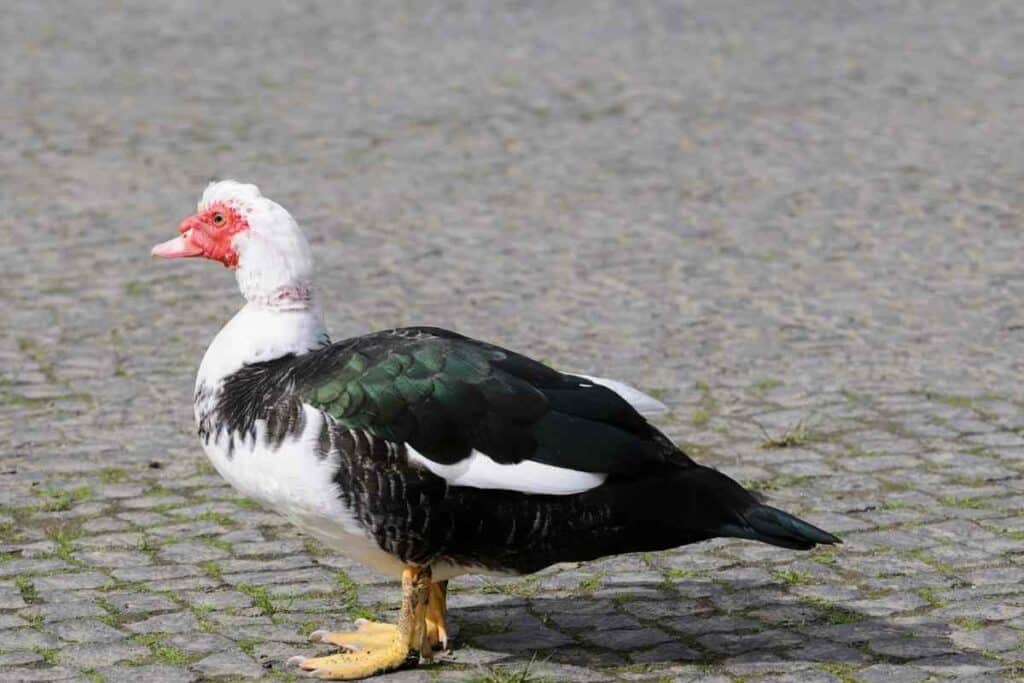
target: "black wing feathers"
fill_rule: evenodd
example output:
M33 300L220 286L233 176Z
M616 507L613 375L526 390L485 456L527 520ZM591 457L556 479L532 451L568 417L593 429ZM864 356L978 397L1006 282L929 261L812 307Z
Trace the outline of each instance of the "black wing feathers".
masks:
M249 365L230 377L219 408L226 426L248 431L259 416L275 423L275 441L280 441L285 430L301 419L301 401L317 405L344 426L390 441L407 444L424 456L442 464L458 463L475 449L506 465L528 460L581 471L622 474L638 473L669 464L687 467L694 464L615 392L580 377L564 374L522 355L436 328L403 328L346 340L300 356L289 355L270 361Z
M564 374L524 356L438 328L402 328L344 341L292 360L291 378L296 392L350 428L363 429L381 438L406 443L422 455L442 464L455 464L475 449L506 465L528 460L583 471L627 474L672 462L686 466L691 462L616 393L579 377Z

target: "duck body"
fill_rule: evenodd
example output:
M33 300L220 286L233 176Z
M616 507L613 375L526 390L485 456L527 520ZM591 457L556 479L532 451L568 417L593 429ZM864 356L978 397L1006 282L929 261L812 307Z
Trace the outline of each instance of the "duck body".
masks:
M207 258L233 270L246 304L216 336L199 366L193 410L202 447L218 472L240 492L274 509L329 548L402 581L402 603L397 624L360 622L354 631L313 631L311 640L341 646L346 652L290 660L305 672L324 679L353 680L408 666L447 647L446 580L464 573L531 573L557 562L587 560L618 553L666 549L720 536L747 538L797 550L840 541L835 536L761 502L728 477L691 460L639 412L661 404L621 383L562 372L509 350L434 327L401 328L330 343L313 280L312 251L293 216L250 185L225 180L207 186L195 214L180 222L179 236L153 247L152 254L166 258Z
M617 553L666 549L722 535L753 537L791 547L806 547L831 538L807 524L803 535L758 531L743 514L750 510L769 511L728 477L692 461L618 393L586 377L563 373L516 353L439 328L401 328L330 343L320 322L319 309L274 311L247 305L215 339L202 363L196 385L195 413L202 446L218 471L240 491L274 509L332 549L396 578L408 564L431 566L436 581L465 573L530 573L557 562L580 561Z

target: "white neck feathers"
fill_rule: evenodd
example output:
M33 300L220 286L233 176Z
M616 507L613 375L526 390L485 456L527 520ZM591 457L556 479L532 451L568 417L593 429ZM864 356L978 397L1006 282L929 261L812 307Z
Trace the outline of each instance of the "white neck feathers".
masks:
M289 354L301 355L329 343L319 306L314 297L308 306L296 308L268 307L252 302L247 303L218 333L204 355L197 378L197 387L203 383L212 387L244 365L271 360Z

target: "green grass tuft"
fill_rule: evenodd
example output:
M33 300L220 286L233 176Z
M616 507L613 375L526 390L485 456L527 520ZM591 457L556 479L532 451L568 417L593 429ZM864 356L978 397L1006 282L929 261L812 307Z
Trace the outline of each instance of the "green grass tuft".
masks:
M778 570L771 573L778 580L787 585L806 585L812 583L812 578L807 574L792 570Z
M759 380L753 385L755 390L759 392L767 391L782 385L782 381L772 378L764 378Z
M769 479L763 480L748 480L743 482L743 487L761 492L791 488L799 488L811 478L804 475L779 475Z
M968 631L976 631L986 627L987 623L979 619L969 618L955 618L953 621L962 628Z
M712 416L717 411L717 403L712 395L710 385L705 381L698 381L695 386L701 393L698 406L692 416L692 423L697 427L704 427L708 425Z
M41 630L43 626L43 616L39 613L22 613L20 616L27 621L30 627L37 630Z
M25 603L32 604L37 604L42 602L31 578L23 575L19 575L15 577L15 584L18 589L22 599Z
M930 392L925 394L927 399L941 403L948 406L962 408L971 408L974 404L974 399L966 396L952 395L944 395Z
M825 549L819 548L811 552L810 557L811 560L819 564L826 565L834 565L837 561L837 553L834 549L828 548Z
M540 677L530 671L533 664L533 660L521 669L514 669L505 665L495 665L488 669L481 668L480 673L463 679L467 683L547 683L550 679Z
M327 551L321 543L312 537L305 538L303 543L306 553L312 557L319 557L325 555Z
M535 596L539 589L538 578L530 576L518 581L500 583L496 582L492 583L487 583L480 589L482 593L489 594L501 594L524 598L529 598Z
M175 647L162 642L167 635L163 633L148 633L133 636L129 639L133 642L145 645L149 648L154 659L158 662L174 666L183 666L191 663L191 658L179 649Z
M856 670L854 666L850 664L841 662L824 662L819 664L820 669L836 677L843 683L857 683L858 680L854 674Z
M223 525L224 526L233 526L237 523L234 517L229 514L223 512L207 511L195 516L194 519L198 521L208 521Z
M824 619L830 623L836 625L857 623L863 620L864 616L839 605L832 603L822 599L816 599L811 601Z
M201 540L212 547L229 552L232 550L232 546L230 542L224 540L213 536L206 535L201 537Z
M50 512L66 511L71 509L74 504L92 497L92 492L89 486L82 486L70 490L48 487L33 489L33 494L46 499L37 506L38 511Z
M804 446L818 439L820 437L801 421L785 430L782 434L775 436L770 435L767 431L762 428L765 437L761 444L761 448L766 449L772 449L796 447Z
M336 573L335 578L341 598L347 607L355 607L358 603L358 589L356 584L344 571L338 570Z
M699 571L694 569L674 568L669 568L665 570L665 575L671 580L676 581L698 577L701 573Z
M99 476L101 481L108 484L128 482L129 476L123 469L114 467L109 467L101 469Z
M236 586L238 590L253 599L255 605L265 616L272 617L276 614L277 610L275 606L271 595L266 587L252 584L247 584L243 583Z
M213 465L205 458L196 461L195 470L196 468L196 474L200 476L209 476L217 474L217 472Z
M930 606L937 607L942 607L948 604L948 602L938 597L936 589L932 587L924 587L916 590L915 593L927 602Z
M57 556L69 563L77 562L73 555L74 551L72 544L73 541L80 536L80 530L66 526L56 526L46 529L45 533L48 539L55 543L57 547L56 552Z
M985 509L987 506L983 501L977 498L952 496L941 496L940 501L943 505L967 509Z
M223 571L220 565L214 561L204 561L200 565L209 577L219 582L222 581Z

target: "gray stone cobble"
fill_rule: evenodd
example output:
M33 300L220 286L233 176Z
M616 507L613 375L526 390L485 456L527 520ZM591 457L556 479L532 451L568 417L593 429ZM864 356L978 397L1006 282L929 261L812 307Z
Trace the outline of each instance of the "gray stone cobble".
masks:
M238 497L202 459L191 424L191 383L206 343L239 305L232 277L208 264L152 264L148 247L171 234L210 177L233 176L257 182L307 226L318 255L327 318L336 338L407 324L438 324L528 352L559 367L620 378L658 395L671 409L657 424L699 458L761 491L769 500L845 537L844 546L801 554L734 541L551 568L532 578L465 577L452 582L450 601L456 648L451 658L382 680L721 681L837 681L1014 680L1024 677L1024 451L1022 220L1021 4L1007 1L909 3L789 2L485 3L109 3L7 3L0 31L5 76L0 88L0 481L0 681L118 681L292 680L288 656L328 650L305 642L314 628L347 628L359 617L395 618L396 586L304 537L279 517Z

